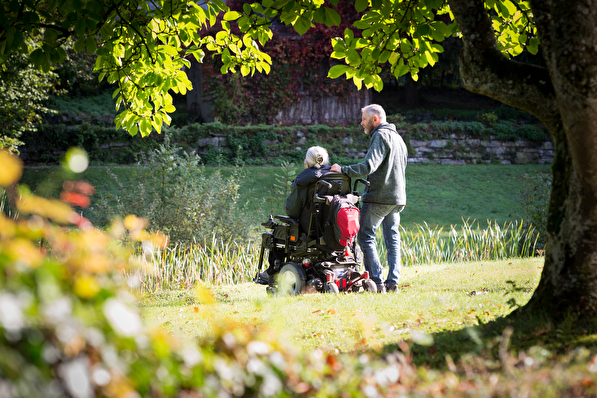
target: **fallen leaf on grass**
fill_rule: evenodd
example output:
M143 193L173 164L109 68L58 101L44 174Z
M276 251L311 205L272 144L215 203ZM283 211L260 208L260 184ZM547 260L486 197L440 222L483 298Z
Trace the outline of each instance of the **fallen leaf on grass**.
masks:
M328 314L335 314L336 312L336 310L334 309L329 309L328 312Z
M194 309L193 307L194 312L199 312L199 308L195 306Z
M322 310L318 310L320 309L313 311L312 314L317 314L322 312Z
M407 285L402 285L400 286L404 288L405 287L410 287L410 284L405 284Z

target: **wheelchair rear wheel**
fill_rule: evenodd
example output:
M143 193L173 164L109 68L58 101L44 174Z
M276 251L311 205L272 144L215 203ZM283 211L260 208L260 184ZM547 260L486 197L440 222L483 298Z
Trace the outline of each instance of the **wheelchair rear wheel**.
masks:
M301 266L294 263L289 262L284 265L280 271L277 277L278 290L278 294L285 295L298 295L304 290L305 286L305 281L301 278L301 274L297 267Z

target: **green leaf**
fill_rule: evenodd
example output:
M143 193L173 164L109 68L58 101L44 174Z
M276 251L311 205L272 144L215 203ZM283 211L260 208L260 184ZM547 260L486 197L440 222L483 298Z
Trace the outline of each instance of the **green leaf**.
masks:
M357 12L361 12L365 10L368 6L368 0L356 0L355 4L355 8Z
M350 44L354 38L354 33L348 28L347 27L344 31L344 40L347 45L351 45Z
M136 136L138 132L138 129L136 124L134 124L127 128L128 133L132 136ZM143 134L142 135L143 137Z
M333 79L337 78L344 74L348 71L351 70L350 66L346 65L336 65L331 67L328 73L328 77L332 78Z
M341 22L341 18L337 11L333 9L326 7L325 8L325 12L326 24L328 27L335 26L339 26Z
M140 123L139 128L143 137L148 136L152 131L152 127L153 129L152 123L146 119L142 119Z
M161 130L163 122L163 121L160 115L158 114L154 114L152 118L152 124L154 128L158 134L161 134Z
M437 10L441 8L444 2L444 0L425 0L424 2L427 7L432 9L436 9Z
M221 45L221 46L225 45L229 35L224 31L218 31L216 34L216 40L217 44Z
M43 50L38 48L39 49L34 50L29 56L31 61L36 67L41 68L42 65L45 60L45 56Z
M402 53L403 54L408 54L412 52L412 46L407 40L403 40L400 44L400 50Z
M51 50L50 55L50 61L55 64L59 64L63 62L66 58L66 51L61 47L56 47Z
M426 58L428 62L431 66L435 66L434 65L436 61L433 58L432 54L428 51L427 51L424 53Z
M539 43L539 39L535 37L531 37L533 38L530 38L527 48L530 53L534 55L537 54L538 50Z
M382 63L386 63L391 55L393 53L387 50L384 50L379 57L379 62Z
M334 59L342 59L346 57L346 53L343 51L333 51L330 57Z
M513 16L516 13L517 9L515 5L509 0L502 0L503 4L506 8L508 10L509 16Z
M504 5L502 1L497 1L495 7L495 9L504 19L508 19L510 16L508 8Z
M311 22L310 18L306 17L305 15L301 15L296 21L294 24L294 27L295 31L301 35L305 34L309 29L311 26Z
M431 29L431 36L435 41L440 42L444 40L445 39L445 35L441 32L440 31L435 29Z
M390 64L394 65L398 61L399 55L398 53L394 52L392 52L388 60Z
M324 24L328 22L326 20L325 9L323 8L319 8L315 10L313 14L313 18L316 23Z
M404 75L409 72L409 68L408 65L403 64L403 63L401 60L400 62L394 69L393 73L395 77L399 77Z
M226 21L232 21L236 20L242 16L242 14L236 11L229 11L224 14L223 19Z
M383 80L377 75L374 77L376 78L374 81L374 86L373 86L376 91L381 92L383 89Z
M522 45L526 44L527 40L527 35L525 34L520 34L518 38L518 42Z
M349 65L356 66L360 65L361 63L361 58L359 54L353 49L349 49L347 53L346 61L347 61Z
M85 37L80 37L75 43L74 48L76 52L80 52L84 50L86 45L86 41Z
M92 37L88 37L86 40L86 48L88 53L92 54L96 51L97 47L97 44L94 38Z

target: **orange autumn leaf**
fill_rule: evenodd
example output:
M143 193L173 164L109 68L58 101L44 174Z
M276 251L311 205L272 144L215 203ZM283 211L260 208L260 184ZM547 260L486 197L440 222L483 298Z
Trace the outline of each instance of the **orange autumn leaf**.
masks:
M64 202L77 206L85 208L89 207L90 203L90 199L86 196L78 193L67 191L63 191L60 195L60 199Z

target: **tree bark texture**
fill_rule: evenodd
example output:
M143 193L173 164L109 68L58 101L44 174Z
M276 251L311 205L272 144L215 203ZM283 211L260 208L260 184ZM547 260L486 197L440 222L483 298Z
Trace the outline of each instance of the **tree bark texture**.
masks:
M597 30L597 8L591 5L591 0L542 0L530 1L547 67L543 68L510 60L498 50L493 29L482 0L449 0L450 6L463 33L464 46L460 59L461 78L465 87L470 91L482 94L533 114L547 126L554 142L555 157L552 169L553 181L548 220L548 232L544 268L539 285L526 309L538 308L555 317L574 311L587 316L593 316L597 309Z

